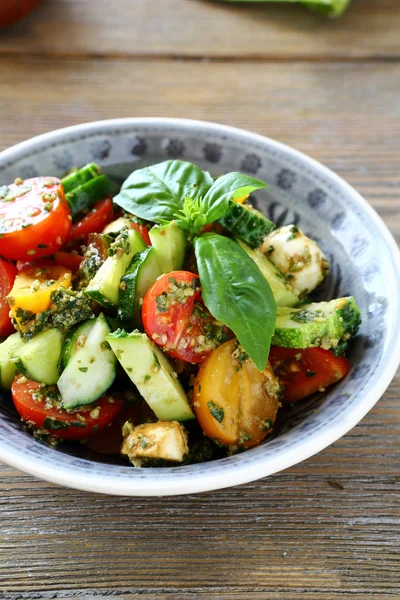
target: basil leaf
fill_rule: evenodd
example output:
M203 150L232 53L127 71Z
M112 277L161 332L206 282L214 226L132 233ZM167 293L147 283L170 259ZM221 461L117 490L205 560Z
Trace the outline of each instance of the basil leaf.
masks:
M157 222L161 220L169 221L174 219L175 215L182 209L184 198L188 195L194 200L206 195L208 190L213 185L213 180L210 174L201 170L193 164L178 160L171 160L134 171L123 184L120 193L114 198L114 202L128 212L143 219Z
M229 200L245 196L258 189L268 187L265 183L237 172L232 172L218 178L209 189L203 198L202 203L202 210L207 216L207 223L211 223L222 217L227 211Z
M240 247L235 241L220 235L210 233L194 239L194 245L201 285L202 299L213 316L231 329L244 349L260 370L264 370L268 357L272 335L275 327L276 313L276 304L270 286L255 263Z

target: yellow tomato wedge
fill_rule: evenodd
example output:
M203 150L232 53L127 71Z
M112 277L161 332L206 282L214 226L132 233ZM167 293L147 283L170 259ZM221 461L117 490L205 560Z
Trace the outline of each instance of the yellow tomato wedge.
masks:
M239 349L237 340L230 340L213 351L201 366L194 383L193 396L193 405L196 416L205 434L224 445L236 447L249 447L260 443L267 435L275 421L279 405L278 395L279 384L269 364L263 372L259 371L252 360Z
M24 313L33 314L37 314L49 309L51 304L51 293L61 287L68 288L72 285L72 274L70 270L58 265L47 265L45 266L28 266L23 268L17 275L12 289L7 297L7 300L11 309L12 317L17 323L20 330L25 332L24 321Z

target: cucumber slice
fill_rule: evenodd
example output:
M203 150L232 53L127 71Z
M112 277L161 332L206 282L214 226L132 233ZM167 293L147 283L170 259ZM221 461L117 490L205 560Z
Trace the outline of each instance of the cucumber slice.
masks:
M101 314L97 317L82 325L75 334L75 342L70 352L67 365L57 383L62 399L62 406L68 410L78 406L92 403L100 397L113 383L116 373L116 359L105 340L111 330L104 315ZM90 323L90 328L85 327Z
M110 181L106 175L100 175L67 193L66 194L66 199L73 217L83 210L90 207L97 202L106 198L111 193L112 187Z
M353 297L347 297L325 302L311 303L298 308L278 307L275 331L272 340L273 345L291 348L297 348L322 347L327 349L341 346L357 333L361 321L359 309Z
M22 349L26 342L17 331L8 337L5 341L0 344L0 389L5 390L10 390L12 383L17 371L13 357L16 354Z
M90 163L79 169L76 169L70 173L65 177L61 180L64 190L65 194L66 194L79 187L100 175L101 175L102 171L100 167L95 163Z
M172 221L164 226L155 226L149 231L149 235L152 245L155 250L162 274L182 269L184 262L186 250L186 236L184 232L175 221Z
M109 307L116 306L118 303L121 278L125 273L133 256L138 252L146 249L146 244L138 233L134 230L123 230L109 249L115 254L108 257L89 284L85 291L85 293L104 307Z
M93 321L94 320L90 319L79 325L70 332L66 337L64 341L61 357L61 363L62 369L65 369L73 353L75 353L86 341L87 337L93 326Z
M117 330L106 338L122 366L158 419L168 421L183 421L195 418L184 390L165 355L147 336L136 331L129 334L123 330Z
M253 249L241 240L237 239L236 240L243 249L255 262L263 275L270 285L273 295L278 306L296 306L299 302L299 295L297 291L292 288L274 264L270 262L261 251L257 249Z
M105 234L114 233L118 233L125 227L129 228L131 223L130 219L123 217L119 217L119 218L110 223L103 229L102 233Z
M18 371L30 379L48 385L52 385L57 383L60 373L60 360L65 334L58 329L49 329L38 334L31 340L26 343L20 350L15 352L15 364Z
M230 200L227 211L223 217L218 222L226 229L253 247L258 247L262 245L264 239L276 226L270 221L259 211L248 205L244 205Z
M141 303L147 291L150 287L162 273L160 267L156 252L153 247L148 247L147 249L136 254L132 260L125 275L122 277L119 292L118 310L117 312L118 318L122 320L133 321L139 326L141 325Z

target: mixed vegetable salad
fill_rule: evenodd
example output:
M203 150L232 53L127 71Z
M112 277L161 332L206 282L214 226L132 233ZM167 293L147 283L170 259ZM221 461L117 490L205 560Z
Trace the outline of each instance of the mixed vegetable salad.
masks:
M16 410L35 437L53 444L68 439L82 442L95 452L124 455L136 466L158 466L203 461L259 445L272 430L279 409L324 389L344 377L350 366L344 355L350 338L356 334L361 320L359 310L352 296L314 303L310 297L329 272L328 262L319 246L293 224L278 228L248 202L253 191L267 187L265 183L236 172L214 178L191 163L172 160L134 171L112 199L113 184L95 163L73 170L61 180L50 176L21 180L0 188L0 335L5 339L0 345L0 388L10 390Z

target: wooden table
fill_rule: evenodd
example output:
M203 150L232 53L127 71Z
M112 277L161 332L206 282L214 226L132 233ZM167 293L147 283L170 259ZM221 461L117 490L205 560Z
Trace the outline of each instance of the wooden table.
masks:
M354 0L350 10L338 21L325 20L295 6L232 5L202 0L47 0L34 15L0 33L0 149L40 133L79 122L114 117L158 115L212 120L253 130L283 141L319 159L353 184L373 205L400 241L400 2L396 0ZM381 401L353 431L317 456L276 476L234 489L181 498L141 499L100 496L62 489L20 473L5 465L0 466L0 597L9 600L116 598L126 600L213 600L331 600L400 599L399 470L400 378L398 374Z

